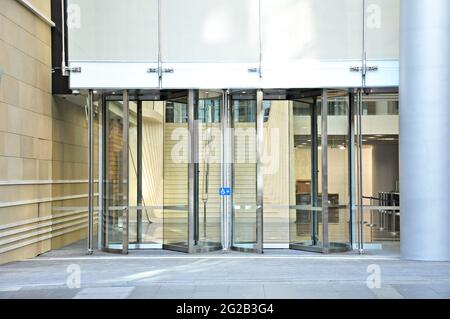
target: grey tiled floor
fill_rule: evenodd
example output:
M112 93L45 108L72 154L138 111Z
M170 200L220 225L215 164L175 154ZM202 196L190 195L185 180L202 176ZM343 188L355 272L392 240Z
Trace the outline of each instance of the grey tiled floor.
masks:
M316 254L283 250L269 250L263 255L256 255L237 253L224 254L219 252L202 255L192 255L163 251L146 251L132 252L126 256L114 255L97 252L92 256L86 256L83 252L84 244L80 243L33 259L0 266L0 299L33 298L45 299L72 298L107 298L120 299L124 298L143 299L152 298L209 299L286 298L293 299L328 298L363 299L386 298L450 298L450 263L401 261L394 249L369 253L363 256L352 253L325 256ZM368 269L369 265L378 265L380 270L381 287L377 289L369 289L366 283L369 274ZM69 289L66 283L70 274L68 270L70 265L76 265L80 270L80 288Z

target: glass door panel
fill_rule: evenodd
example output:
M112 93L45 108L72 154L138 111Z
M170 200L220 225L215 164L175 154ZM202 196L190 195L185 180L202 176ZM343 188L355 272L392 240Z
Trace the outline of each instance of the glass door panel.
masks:
M258 172L257 139L257 105L256 92L238 91L231 92L231 108L233 113L234 143L233 195L232 230L232 248L245 251L256 251L258 243L258 203L257 192Z
M165 101L158 101L140 100L140 96L136 96L136 101L130 101L130 148L129 152L130 174L130 228L129 249L162 249L163 231L163 205L164 181L163 177L164 141L164 121Z
M289 179L290 169L290 147L289 128L290 114L292 111L292 101L271 99L270 94L265 92L266 99L263 103L264 117L263 132L263 157L262 164L264 195L264 248L287 248L286 245L289 241L288 221L289 217L290 201L290 183Z
M222 168L221 161L221 116L220 111L223 100L223 92L211 90L199 90L197 97L197 106L194 111L195 125L194 141L195 157L195 170L196 174L194 184L194 247L201 249L221 249L221 200L220 193Z
M128 196L129 192L128 167L128 93L124 93L125 96L122 102L119 98L110 100L106 99L104 105L104 111L105 155L105 197L105 207L103 219L104 239L103 246L105 250L126 253L128 252L128 211L129 207Z
M188 118L188 100L186 95L175 98L170 98L166 101L165 110L165 114L164 137L163 141L164 147L164 165L163 169L164 189L163 236L163 248L166 249L187 252L189 251L189 156L190 138Z
M352 198L349 173L351 153L349 128L352 120L349 114L349 93L345 91L331 90L325 90L310 99L301 99L293 102L292 107L291 135L291 174L290 247L294 249L328 253L329 252L344 251L350 249L351 227L351 202Z
M290 131L290 203L290 231L290 248L294 249L316 251L321 251L323 247L323 232L319 226L322 222L322 211L321 198L319 192L319 163L318 154L320 150L320 144L318 122L318 112L317 97L291 101L290 106L290 119L289 123Z
M350 244L350 198L349 175L350 155L349 150L350 146L349 139L349 93L345 91L333 90L328 90L327 144L328 160L327 159L328 177L328 228L329 246L331 250L347 248L345 247ZM319 154L319 161L323 151L322 147Z

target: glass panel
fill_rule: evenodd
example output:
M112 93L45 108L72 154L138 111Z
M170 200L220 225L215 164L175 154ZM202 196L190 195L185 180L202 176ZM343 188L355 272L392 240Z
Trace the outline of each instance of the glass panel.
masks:
M129 103L130 110L129 141L129 149L128 153L129 161L129 188L130 196L129 203L130 207L129 214L129 243L136 243L138 238L137 233L137 215L138 211L136 207L137 207L137 187L138 183L137 160L137 125L138 127L137 118L137 102L131 100Z
M263 154L264 154L262 167L264 188L264 245L277 245L289 243L288 219L289 215L290 197L289 193L290 189L290 160L291 156L289 132L289 125L286 124L292 122L292 101L275 101L264 101L263 105L265 112Z
M361 0L276 0L262 0L262 27L263 59L265 63L280 62L296 62L307 59L318 60L336 60L361 59L362 41L362 17L363 9Z
M321 250L323 243L321 199L318 189L319 170L318 166L320 162L318 156L320 141L318 134L319 130L317 122L321 119L316 116L314 123L312 120L314 116L318 114L314 112L316 105L313 99L308 99L301 101L290 101L289 106L290 118L289 122L290 154L290 215L289 219L290 225L290 245L292 249ZM317 131L313 132L316 125Z
M196 113L196 122L198 129L198 152L197 156L198 160L196 172L197 172L198 186L196 199L195 224L195 245L204 247L213 246L220 246L221 238L221 200L219 192L221 185L221 126L220 109L223 98L222 91L207 90L209 91L199 91Z
M350 214L349 201L350 197L349 190L349 147L348 143L349 137L349 119L348 114L349 108L348 93L343 91L329 91L328 100L328 198L329 207L328 214L328 229L330 245L331 248L337 248L342 244L350 244ZM321 160L321 155L318 159ZM321 182L318 186L321 187Z
M238 62L259 61L259 17L258 0L217 0L213 1L207 0L162 0L161 24L162 58L164 62Z
M156 62L158 58L158 0L130 0L126 1L120 0L68 0L68 11L67 22L69 33L69 61L149 61Z
M161 248L163 237L163 193L164 189L163 168L164 148L163 144L164 128L164 114L165 102L159 101L141 101L142 119L140 124L138 120L138 102L130 101L130 150L129 154L130 172L130 225L129 240L131 244L142 244L146 248ZM142 149L141 167L142 189L142 199L139 204L138 197L138 169L139 165L138 148L140 142ZM138 141L138 126L141 125L142 133L142 139Z
M400 0L366 0L366 44L367 58L370 59L382 60L387 59L399 59L399 53L400 41L399 37L400 33Z
M399 171L399 128L398 95L394 94L364 96L363 101L362 132L363 136L362 151L362 166L364 218L364 243L377 243L397 249L400 238L400 194Z
M105 248L112 249L123 249L124 235L127 227L126 212L123 211L126 208L127 184L126 168L124 166L124 160L127 153L126 141L124 139L124 130L127 126L125 122L122 101L106 101L106 125L105 130L106 136L106 173L105 180L106 178L105 201L106 201L104 225L106 233L105 240Z
M234 169L233 192L233 232L232 245L237 248L254 249L257 242L256 232L257 228L257 215L256 211L257 201L256 187L257 183L256 132L256 98L250 97L249 92L244 91L240 93L236 91L232 93L232 106L234 114ZM242 99L245 97L249 99Z
M166 248L178 249L186 251L188 248L188 216L189 194L188 190L189 182L189 137L187 97L167 101L165 110L166 114L166 119L164 127L164 167L163 171L164 185L164 238L163 242Z

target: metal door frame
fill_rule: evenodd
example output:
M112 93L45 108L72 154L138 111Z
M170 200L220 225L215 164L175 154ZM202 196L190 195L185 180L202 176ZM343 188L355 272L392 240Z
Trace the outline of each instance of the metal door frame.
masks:
M123 110L123 133L122 137L123 141L122 158L123 156L122 173L122 184L125 180L126 185L122 195L122 219L123 227L121 248L112 247L108 245L108 226L110 219L108 211L109 207L108 199L109 193L108 173L109 163L108 153L109 147L108 137L109 121L109 115L108 106L106 102L105 96L103 96L101 105L102 111L102 133L103 142L100 166L102 178L99 182L103 184L101 196L98 202L102 201L102 210L98 213L102 215L101 221L102 223L101 227L102 231L99 235L101 244L100 250L111 253L128 254L129 248L129 162L129 114L129 94L128 90L123 90L122 94Z
M234 159L235 149L234 140L234 108L230 94L227 94L228 100L228 115L230 118L230 125L229 129L232 131L231 138L232 142L228 146L228 151L231 155L232 164L231 165L231 176L229 176L233 190L231 198L231 206L228 212L231 217L228 224L231 224L230 241L230 249L236 251L262 254L264 250L263 236L264 232L263 227L263 216L264 212L263 199L263 176L262 163L264 139L264 121L263 98L263 90L259 88L256 92L256 173L256 241L253 248L236 247L233 243L234 233L234 218L235 214L234 205L234 182L235 178ZM225 144L224 146L225 150L227 147Z

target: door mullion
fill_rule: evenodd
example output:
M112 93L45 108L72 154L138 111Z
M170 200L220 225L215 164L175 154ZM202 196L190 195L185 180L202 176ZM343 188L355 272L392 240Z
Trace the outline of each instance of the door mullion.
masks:
M257 206L256 215L256 253L263 253L263 186L263 157L264 135L264 122L263 99L263 91L258 89L256 99L256 120L257 154L257 175L256 192L257 196L256 201Z
M129 231L129 148L129 94L128 90L123 90L123 117L124 121L123 126L123 174L121 182L123 184L125 181L125 186L123 190L123 201L122 220L123 228L122 253L127 255L128 251Z

